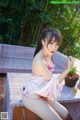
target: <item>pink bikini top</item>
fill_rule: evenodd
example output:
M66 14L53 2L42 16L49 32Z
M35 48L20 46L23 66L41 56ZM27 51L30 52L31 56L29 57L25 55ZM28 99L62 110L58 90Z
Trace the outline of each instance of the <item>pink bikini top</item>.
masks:
M52 71L52 73L55 67L55 65L53 61L51 62L54 64L50 65L47 63L48 70Z
M49 71L50 70L52 73L54 71L55 65L53 61L51 62L54 64L51 65L50 66L46 60L44 61ZM32 75L36 75L34 72ZM38 74L37 76L39 76Z
M48 70L53 71L54 69L55 68L49 65L48 68Z

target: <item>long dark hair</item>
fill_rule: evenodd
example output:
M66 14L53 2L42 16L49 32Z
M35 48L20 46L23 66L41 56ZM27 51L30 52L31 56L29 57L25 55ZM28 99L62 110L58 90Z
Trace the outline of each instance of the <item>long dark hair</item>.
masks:
M59 46L60 46L62 41L61 32L60 34L59 30L51 29L53 28L47 28L49 29L45 29L42 33L39 40L35 51L34 56L42 49L43 45L42 44L42 40L46 41L45 40L45 39L49 39L48 41L48 45L53 39L54 37L55 39L55 41L58 42Z

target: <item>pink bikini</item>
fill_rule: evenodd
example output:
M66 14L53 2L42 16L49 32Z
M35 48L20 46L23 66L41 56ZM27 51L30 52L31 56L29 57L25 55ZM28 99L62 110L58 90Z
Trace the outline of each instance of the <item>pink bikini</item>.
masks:
M48 70L49 70L53 72L55 65L53 62L53 66L48 65Z
M52 98L57 99L57 95L59 95L60 94L61 86L58 81L58 79L59 75L53 74L53 78L52 76L51 80L46 80L42 77L44 76L39 76L33 73L32 73L26 83L25 87L23 89L23 94L28 98L33 99L37 100L35 99L40 99L42 97L46 97L47 99L51 99ZM50 65L47 66L49 70L53 72L55 66L53 62L53 65L52 66ZM38 95L37 96L36 98L33 98L30 96L34 94Z

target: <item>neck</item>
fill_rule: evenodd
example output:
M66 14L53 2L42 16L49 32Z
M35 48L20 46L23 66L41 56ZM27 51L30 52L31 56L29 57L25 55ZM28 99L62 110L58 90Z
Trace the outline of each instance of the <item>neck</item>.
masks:
M51 57L44 49L40 50L42 51L42 54L45 59L51 59Z

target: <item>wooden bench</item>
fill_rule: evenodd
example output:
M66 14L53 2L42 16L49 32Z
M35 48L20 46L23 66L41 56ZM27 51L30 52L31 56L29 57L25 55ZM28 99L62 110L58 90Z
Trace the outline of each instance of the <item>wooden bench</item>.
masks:
M41 118L32 112L28 109L23 106L18 106L20 107L15 107L14 109L13 116L13 120L43 120Z

